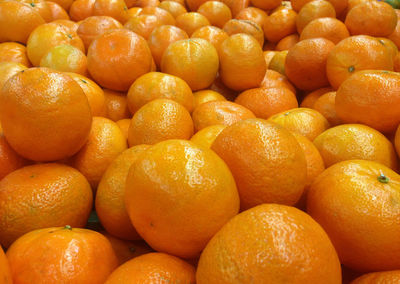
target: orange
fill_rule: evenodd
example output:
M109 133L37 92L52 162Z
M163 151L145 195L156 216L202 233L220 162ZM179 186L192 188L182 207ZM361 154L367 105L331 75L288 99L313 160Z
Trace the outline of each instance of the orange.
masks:
M229 221L210 241L201 255L196 274L196 280L198 284L213 283L236 283L239 278L241 283L314 283L341 284L341 269L339 260L331 241L320 225L304 212L292 207L275 204L263 204L241 213Z
M241 209L245 210L263 203L276 203L294 205L299 199L302 194L306 184L307 172L305 157L303 151L291 133L287 130L277 124L268 122L262 119L249 119L235 123L227 127L218 135L211 148L225 161L232 172L238 187L241 203Z
M204 3L198 8L197 12L201 14L207 18L211 25L221 28L225 25L225 23L232 19L232 16L230 8L225 4L223 2L213 1L208 1Z
M396 72L400 72L400 53L398 53L394 59L394 71Z
M338 118L335 107L336 92L332 91L334 92L328 92L320 96L315 102L313 106L313 110L314 109L321 113L327 120L331 126L334 126L342 123L340 118Z
M29 36L34 29L39 26L45 23L45 21L38 12L32 9L32 7L16 1L2 1L0 4L0 42L17 41L26 44Z
M252 36L259 42L261 47L263 47L264 43L264 34L262 28L257 24L251 21L243 20L232 19L232 20L227 21L223 27L223 29L229 36L240 33L244 33Z
M64 228L58 227L32 231L18 239L7 252L14 283L66 283L88 283L97 284L104 283L109 274L117 267L118 263L117 259L108 240L98 232L85 229L71 228L71 226L65 226Z
M332 91L334 90L330 87L324 87L326 88L321 88L306 94L302 101L300 105L303 108L313 108L315 103L318 99L318 98L327 93Z
M400 155L400 131L400 127L398 127L395 133L394 141L394 145L397 153L399 157Z
M61 6L54 2L48 1L46 1L49 8L50 8L52 21L62 19L69 20L70 18L68 14Z
M335 47L334 43L324 38L318 38L314 39L307 39L299 42L291 48L290 48L286 57L285 66L285 72L290 81L298 88L304 90L312 91L329 85L328 79L326 73L326 62L331 50Z
M126 118L124 119L123 119L116 121L117 124L120 128L126 139L128 139L128 132L131 120L131 119Z
M348 12L346 17L345 24L349 31L353 35L358 35L360 34L374 36L381 36L383 37L388 36L393 33L397 24L397 16L394 9L388 4L382 1L366 1L355 6Z
M125 23L124 28L129 30L141 36L147 40L154 29L162 25L162 22L156 17L157 16L144 14L145 15L140 15L129 18L129 20Z
M69 11L70 7L74 1L75 0L52 0L47 2L52 2L56 3L62 7L65 11Z
M112 235L122 239L131 240L141 239L132 225L126 210L124 200L125 188L125 184L128 173L131 166L137 159L139 155L146 151L150 147L146 145L140 145L127 149L117 156L107 168L100 181L96 194L95 205L97 214L103 227Z
M300 34L307 24L313 20L319 18L325 17L336 18L336 13L334 8L330 2L323 0L314 0L304 5L298 13L296 20L296 25L298 33Z
M225 163L211 150L200 148L191 142L182 140L168 140L156 144L140 155L129 171L126 184L125 204L132 223L144 240L155 250L172 254L180 257L191 258L198 256L211 238L227 221L238 213L239 207L239 198L234 179Z
M307 108L295 108L290 110L279 113L270 117L268 121L274 122L286 128L291 131L296 132L306 137L311 141L312 141L320 134L329 128L329 124L322 114L315 110Z
M105 104L104 117L111 119L112 121L116 121L127 118L131 118L132 116L128 108L128 104L126 94L106 89L103 89L104 94L105 98Z
M148 6L143 8L142 9L139 14L141 15L144 14L149 15L153 15L157 17L162 23L164 25L175 25L176 22L173 16L167 11L158 7L152 7Z
M170 44L179 40L188 39L186 32L179 28L171 25L164 25L155 28L149 36L148 41L148 45L151 51L155 64L160 68L162 57L165 51Z
M334 6L337 15L342 15L342 14L346 9L348 5L348 2L352 1L344 0L329 0L329 2ZM291 0L290 2L292 7L294 11L299 12L303 6L313 0Z
M396 27L392 34L389 35L388 38L389 39L393 41L399 49L400 45L400 13L397 8L395 11L397 16L397 22Z
M235 100L235 102L245 107L254 113L257 118L261 118L266 119L275 114L291 109L298 107L298 103L295 94L288 89L281 87L276 88L256 88L247 90L241 93Z
M3 42L5 43L0 43L0 62L12 62L19 63L30 68L31 64L27 56L27 53L26 48L24 45L14 42Z
M65 74L45 68L30 68L18 73L6 82L0 93L0 119L4 134L11 147L19 154L24 157L36 161L53 161L69 157L76 153L86 142L89 134L92 118L89 103L81 87L71 78Z
M386 166L394 170L397 170L397 157L393 145L384 135L372 128L361 124L345 124L331 128L320 134L313 142L320 152L327 168L328 167L342 161L357 159L374 161Z
M19 73L22 71L27 69L27 67L19 63L6 61L8 62L0 62L0 91L4 85L10 78Z
M308 193L307 206L307 211L326 231L336 249L342 264L354 270L362 272L388 270L395 269L400 266L397 254L400 245L397 240L400 234L400 230L397 226L400 214L400 209L395 205L400 199L400 176L392 170L381 164L372 161L358 160L351 160L338 163L332 166L319 175L312 185Z
M86 49L88 50L90 44L97 36L101 35L107 31L114 29L123 28L123 26L118 21L111 17L107 16L92 16L83 20L79 25L77 32L78 36L82 39Z
M102 176L107 168L116 157L125 150L127 149L127 145L126 140L122 132L116 123L108 119L101 117L94 117L88 141L82 149L73 157L72 166L79 170L88 180L94 192L95 191Z
M251 88L259 87L264 77L266 70L266 65L261 47L255 38L246 34L236 34L231 36L223 42L218 51L219 52L220 66L220 71L219 71L222 81L227 87L237 91L240 91Z
M163 1L157 6L167 11L175 18L182 14L187 13L185 6L177 2L173 1Z
M190 10L191 11L197 11L200 6L204 3L208 1L206 0L186 0L185 2L188 7ZM223 0L222 2L224 2Z
M400 95L399 91L400 85L400 74L396 72L392 72L377 70L364 70L356 73L342 83L336 94L336 101L335 106L338 117L345 123L361 123L376 129L382 132L388 132L395 131L400 122L400 110L398 106L400 103Z
M276 8L280 6L282 2L282 0L251 0L251 4L255 7L265 10L271 10Z
M62 20L56 20L51 22L51 23L60 25L64 26L68 29L71 30L76 33L78 29L79 25L78 23L70 20L60 19Z
M243 9L236 15L235 19L246 20L251 21L257 24L261 27L263 27L265 21L268 16L267 12L261 9L254 7L248 7Z
M379 42L385 46L391 55L393 59L394 60L399 51L397 47L394 42L389 39L380 37L382 38L378 38Z
M127 101L130 112L134 114L143 106L152 100L162 98L173 100L179 103L187 109L188 112L193 112L194 100L192 92L189 86L185 81L178 77L171 75L158 72L150 72L140 77L133 83L128 92L127 97Z
M169 0L175 2L176 2L184 6L186 5L186 4L185 0ZM161 0L161 3L166 1L168 0Z
M285 71L285 65L286 59L288 52L288 50L284 50L282 51L276 51L274 55L271 59L268 66L268 69L271 70L278 72L283 75L286 76Z
M194 135L193 134L192 138L189 140L198 146L206 149L210 149L213 143L217 137L222 131L222 130L226 128L226 125L216 124L217 125L213 125L206 127L199 131Z
M292 47L297 43L299 42L299 38L298 34L294 34L287 36L280 40L277 44L275 49L278 51L288 50Z
M71 4L70 8L69 13L71 20L76 21L81 21L93 15L93 8L95 1L96 0L76 0Z
M267 66L269 66L269 64L274 56L276 53L277 55L277 51L267 50L268 51L263 51L264 58Z
M263 81L261 83L260 87L263 88L268 88L283 87L288 89L294 93L295 94L296 94L296 90L294 86L290 83L286 76L276 71L268 69L265 74Z
M105 98L103 90L93 81L79 74L73 73L65 73L69 76L79 84L86 96L88 100L92 115L93 116L99 116L103 115L104 111L105 103Z
M263 27L265 38L269 41L275 43L279 41L283 38L296 32L296 21L297 13L290 9L282 9L277 11L270 14L265 21Z
M11 173L1 180L0 185L0 241L3 246L8 247L18 238L24 234L36 229L44 228L54 226L62 226L68 224L78 227L85 226L91 210L92 209L93 197L88 183L84 176L76 170L68 166L60 164L38 164L19 169Z
M24 4L29 6L30 7L34 10L38 12L45 21L46 22L50 22L53 20L51 10L49 6L45 0L18 0L18 2L24 3Z
M346 27L344 23L334 18L327 17L318 18L313 20L306 25L303 29L300 35L300 40L310 39L311 38L317 38L321 37L331 41L335 44L339 43L342 40L349 37L349 32Z
M170 99L155 99L142 106L133 116L128 132L128 141L130 146L133 146L143 144L155 144L162 141L170 139L190 139L193 134L193 122L189 112L180 104Z
M132 4L133 4L139 7L157 7L160 3L160 1L156 0L136 0L136 3L129 4L131 3L128 2L135 1L133 0L127 0L124 2L127 2L128 4L126 5L131 4L128 6L132 6Z
M217 27L211 26L205 26L200 28L193 32L193 33L190 38L201 38L206 40L210 42L216 49L218 51L222 43L228 38L229 38L228 34L223 30Z
M41 25L31 32L27 44L27 54L29 59L34 66L39 66L41 58L54 47L62 44L66 44L71 45L77 48L83 52L85 51L85 49L82 41L76 33L62 25L51 23Z
M358 71L372 69L393 70L393 61L390 53L387 49L378 39L368 36L360 35L362 36L353 36L344 39L334 47L328 57L326 64L326 74L331 85L334 89L338 89L341 84L354 73Z
M12 284L12 278L8 262L8 260L5 255L3 250L0 245L0 279L2 279L2 284Z
M352 281L351 284L371 284L375 283L377 284L390 283L395 283L400 281L400 270L394 270L392 271L375 272L371 273L365 274Z
M3 134L1 132L0 137L0 180L12 172L24 166L28 163L25 159L18 155L10 146L6 140Z
M244 120L251 118L255 118L255 116L250 110L243 106L229 101L209 101L211 102L204 103L198 106L194 111L192 115L194 124L195 132L209 126L218 124L227 125L231 125L239 121Z
M231 10L233 18L234 17L241 11L246 8L250 5L250 0L222 0Z
M150 71L152 63L152 58L150 50L145 39L130 31L125 29L115 29L106 32L94 39L89 48L87 53L88 67L90 74L97 83L103 87L118 91L127 91L131 84L140 76Z
M139 15L142 9L141 7L134 7L128 8L131 6L127 4L128 1L125 1L127 5L128 9L129 8L127 12L128 14L128 20L131 17ZM136 3L136 0L132 0L135 1ZM134 5L136 4L134 3L133 3Z
M142 255L131 260L119 267L110 275L105 284L134 283L138 283L149 284L157 282L158 283L180 283L195 284L195 268L191 265L180 259L171 255L160 253L150 253Z
M233 90L229 88L223 83L221 78L220 75L217 75L217 76L213 83L210 87L210 91L211 90L215 91L223 95L227 100L232 101L235 99L238 94L238 92Z
M47 67L57 71L77 73L81 75L87 76L87 59L85 54L79 49L71 45L62 44L54 47L49 50L46 54L45 53L40 61L40 67Z
M124 24L128 19L127 7L124 1L125 0L95 0L94 4L93 5L92 15L95 16L108 16L112 17L121 23Z
M176 25L177 27L182 29L183 30L190 36L194 33L193 32L200 28L205 26L209 26L210 24L209 20L203 15L199 13L195 12L188 12L190 13L186 13L182 14L176 18Z
M219 61L218 54L214 46L206 40L197 38L181 40L169 45L163 55L161 62L161 71L179 77L185 81L193 91L206 88L210 86L214 80L218 71Z
M194 108L195 108L204 103L211 101L226 101L226 99L224 96L217 92L212 90L200 90L202 91L198 91L193 94L194 98Z

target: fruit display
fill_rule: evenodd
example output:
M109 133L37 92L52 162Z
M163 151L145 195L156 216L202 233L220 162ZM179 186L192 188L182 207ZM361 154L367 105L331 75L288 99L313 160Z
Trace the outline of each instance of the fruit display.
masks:
M400 0L0 0L0 284L349 284L400 284Z

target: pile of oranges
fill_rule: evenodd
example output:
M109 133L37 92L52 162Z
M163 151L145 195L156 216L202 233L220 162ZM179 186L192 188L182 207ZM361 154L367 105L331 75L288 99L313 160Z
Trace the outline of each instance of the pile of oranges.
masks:
M96 284L196 283L201 284L341 284L400 283L400 72L400 0L394 0L135 0L0 0L0 284L28 284L55 283Z

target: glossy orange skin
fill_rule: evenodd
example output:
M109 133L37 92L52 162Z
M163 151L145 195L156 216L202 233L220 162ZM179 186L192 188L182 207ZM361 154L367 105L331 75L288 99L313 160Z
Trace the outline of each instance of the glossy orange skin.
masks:
M400 265L397 256L400 247L398 239L400 231L397 225L400 217L400 209L394 205L400 197L400 176L392 170L381 164L375 162L362 160L351 160L338 163L325 170L312 184L308 194L307 205L307 212L325 229L336 249L342 264L354 270L364 272L396 269Z
M128 133L128 141L130 146L145 144L152 145L165 140L172 139L190 139L193 134L193 122L189 112L180 104L172 100L166 99L155 99L146 104L137 111L132 118Z
M217 27L211 26L205 26L200 28L193 32L191 38L201 38L206 40L210 42L216 49L218 51L222 43L228 38L229 38L228 34L223 30Z
M0 62L0 91L4 85L7 81L8 80L15 75L20 72L27 69L27 67L19 63L6 61L7 62Z
M90 16L82 21L79 25L77 32L78 35L82 40L85 46L86 50L88 50L90 44L97 36L101 35L107 31L114 29L123 28L122 24L113 18L109 16Z
M326 93L333 91L334 90L330 87L324 87L326 88L321 88L306 94L302 101L300 105L303 108L313 108L315 103L318 99L320 97Z
M400 115L398 106L400 102L399 90L400 86L400 75L396 72L392 72L377 70L364 70L355 74L342 83L336 94L336 111L339 118L346 123L362 123L382 132L390 132L395 130L400 122Z
M393 271L374 272L362 275L351 282L350 284L376 284L395 283L400 282L400 270L391 270Z
M27 165L28 161L17 154L10 146L6 140L3 134L0 134L0 180L10 173L26 165Z
M194 135L191 137L190 141L203 148L210 149L213 143L217 137L222 131L222 130L226 128L226 125L216 124L217 125L213 125L206 127L199 131Z
M395 43L391 40L387 38L380 37L379 39L378 37L378 41L385 46L391 55L393 59L394 62L395 60L395 58L399 51Z
M124 1L125 0L95 0L93 7L92 14L94 16L108 16L112 17L118 21L123 24L128 20L128 15L127 10L128 10Z
M188 39L187 33L183 30L177 27L170 25L164 25L155 28L151 33L148 39L148 45L151 51L155 64L160 68L162 57L165 51L170 44L179 40Z
M128 132L131 120L131 119L126 118L124 119L123 119L116 121L117 124L120 128L126 139L128 139Z
M329 1L334 7L338 16L342 15L343 11L344 13L348 5L349 0L329 0ZM314 1L312 0L291 0L290 2L292 7L294 11L299 12L303 6L309 2Z
M15 151L25 158L37 161L54 161L72 156L86 143L91 126L92 118L88 101L81 87L72 78L62 73L45 68L31 68L19 73L6 82L0 95L0 118L5 137Z
M230 9L227 5L222 2L214 1L207 1L201 5L197 11L197 12L201 14L207 18L211 25L221 28L225 25L225 23L232 19L232 14Z
M285 72L290 81L298 88L304 90L312 91L330 85L326 73L326 62L331 50L335 47L335 44L328 40L323 38L317 38L315 39L307 39L299 42L290 49L286 57L285 66Z
M119 267L110 275L105 284L134 283L141 283L145 284L158 283L176 283L195 284L195 268L191 265L180 259L174 256L162 253L150 253L142 255L131 260Z
M210 101L226 101L226 98L221 94L215 91L211 90L202 90L194 93L193 92L194 102L194 108L195 108L204 103L206 103Z
M69 20L70 18L68 14L61 6L54 2L48 1L46 1L49 8L51 12L51 17L52 21L56 20L61 19Z
M381 36L383 37L388 36L394 31L397 24L397 16L394 9L388 4L384 2L374 1L367 1L359 4L352 8L348 13L346 17L345 24L349 30L351 35L356 35L360 34L374 36Z
M70 7L74 1L75 0L52 0L47 2L52 2L56 3L64 9L64 10L68 12L70 8Z
M186 32L189 36L190 37L193 33L193 32L202 27L211 25L208 19L203 15L199 13L195 12L189 12L187 13L182 14L176 18L176 25L179 29L180 28Z
M217 92L223 95L227 100L232 101L235 99L238 94L238 92L233 90L229 88L223 83L221 78L220 75L217 75L217 76L213 83L210 87L209 89Z
M246 20L251 21L257 24L261 27L263 27L265 21L268 16L268 15L264 10L254 7L248 7L243 9L236 15L235 19Z
M192 92L188 84L178 77L160 72L150 72L140 77L133 83L128 92L127 97L128 106L131 113L134 114L143 106L147 103L155 99L163 98L173 100L179 103L187 109L191 113L194 107L194 100Z
M104 94L105 98L105 107L104 111L103 116L112 120L113 121L117 121L123 119L128 118L130 119L132 115L131 114L128 108L128 106L127 97L125 93L122 93L106 89L103 89Z
M276 71L285 76L286 76L285 71L285 65L286 59L288 52L288 50L284 50L282 51L276 51L274 55L271 59L269 63L268 68L270 70Z
M162 25L162 23L156 16L152 15L137 15L139 16L130 17L129 19L124 26L124 28L130 30L143 37L147 40L153 30L158 27Z
M223 284L233 283L239 279L243 283L307 283L318 283L341 284L341 271L339 259L331 242L321 226L305 213L293 207L275 204L263 204L241 213L229 221L212 239L206 247L201 256L196 274L196 280L198 284L218 283Z
M261 83L260 87L263 88L268 88L283 87L288 89L294 93L295 94L296 94L296 90L295 88L285 75L283 75L276 71L268 69L265 74L263 81Z
M86 77L79 74L66 72L67 75L69 76L79 84L86 96L91 110L92 116L100 116L104 114L105 101L105 97L104 92L95 82L91 80Z
M46 22L51 22L52 20L52 15L51 10L47 3L47 1L43 0L17 0L18 2L23 3L39 13L41 16L45 21Z
M31 64L27 56L27 53L26 48L24 45L14 42L3 42L5 43L0 43L0 62L12 62L19 63L27 67L31 67Z
M181 78L186 81L193 91L206 88L210 86L216 77L219 65L219 61L218 54L214 46L206 40L197 38L182 40L173 43L168 46L163 55L161 63L161 71Z
M282 0L266 0L268 1L262 0L251 0L251 2L252 6L265 10L271 10L276 8L280 6L282 2Z
M44 24L36 28L30 35L27 44L27 54L29 59L35 67L40 65L40 61L45 54L52 48L59 45L64 44L71 45L77 48L83 52L85 52L85 48L82 41L76 33L62 25L51 23L47 23L49 24Z
M324 17L318 18L313 20L306 25L303 29L300 35L300 40L322 37L331 41L335 44L339 43L342 40L350 36L347 28L344 23L334 18Z
M130 31L125 29L109 30L95 39L89 47L87 56L88 62L88 70L97 83L103 87L118 91L127 91L132 83L140 76L150 71L152 64L152 58L150 50L145 39Z
M184 5L181 5L180 3L173 1L163 1L157 6L167 11L175 18L182 14L187 13L187 11Z
M400 45L400 12L396 9L395 11L397 16L397 22L396 27L392 34L391 34L387 37L394 42L399 49Z
M380 43L378 39L368 36L361 35L359 36L352 36L343 40L334 47L328 57L326 65L326 74L331 85L334 89L338 89L341 84L354 73L358 71L372 69L393 71L393 61L390 53L384 45Z
M186 4L190 10L191 11L197 11L200 6L204 3L208 1L206 0L185 0ZM222 2L224 2L223 0Z
M150 147L147 145L140 145L127 149L117 156L107 168L100 181L96 194L95 206L97 214L103 227L112 235L125 240L136 240L141 239L135 229L132 225L125 207L124 196L125 198L125 186L127 175L132 164L136 161L138 156L147 150Z
M127 149L127 145L125 137L116 123L108 119L101 117L94 117L88 141L73 158L72 162L72 166L79 170L88 180L93 190L95 191L102 176L113 160L122 152Z
M85 229L53 227L34 231L26 234L15 242L7 252L14 283L18 284L37 283L89 283L98 284L103 283L111 272L117 267L118 263L117 259L108 240L98 232ZM65 269L67 267L72 269Z
M219 73L224 84L233 90L240 91L251 88L259 87L264 77L267 67L264 59L263 52L259 44L255 38L246 34L236 34L231 36L221 44L219 51L220 69Z
M336 92L332 91L333 92L328 92L319 97L315 102L313 108L314 109L321 113L328 121L331 126L335 126L341 124L342 122L340 118L337 115L335 107Z
M312 141L320 134L329 128L329 124L325 117L317 111L312 109L306 108L296 108L291 110L282 112L277 114L270 117L269 120L278 124L286 128L291 131L296 132L306 137L311 141Z
M296 32L296 21L297 13L290 9L281 9L269 15L265 21L263 28L265 37L268 41L276 43L283 38L287 36Z
M264 34L262 28L257 24L253 22L245 20L241 20L233 19L225 23L223 27L223 29L229 36L240 33L244 33L252 36L259 42L261 47L263 47L264 43Z
M150 7L149 6L142 8L142 9L139 14L141 15L144 14L149 15L153 15L157 17L164 25L175 25L176 22L173 16L167 11L158 7Z
M319 18L325 17L336 18L336 13L334 8L330 2L323 0L314 0L304 5L298 13L296 20L296 25L298 33L300 34L306 25L313 20Z
M26 44L26 43L31 32L37 27L45 23L45 21L38 12L34 10L30 7L22 3L15 1L4 1L0 3L0 42L17 41Z
M95 1L96 0L75 0L72 4L70 8L69 13L71 20L76 21L81 21L93 15L93 8Z
M196 132L204 128L209 126L218 124L227 125L231 125L239 121L248 119L256 117L250 110L243 106L239 104L228 101L211 101L206 103L199 105L194 111L192 115L195 129L195 133Z
M294 34L287 36L280 40L277 44L275 49L278 51L288 50L292 47L297 43L299 42L299 38L298 34Z
M182 140L169 140L158 143L150 148L138 158L129 171L126 186L125 202L128 213L133 224L139 233L148 244L157 251L169 253L184 258L190 258L197 257L211 238L227 221L238 213L239 207L239 198L234 179L225 163L211 150L200 148L191 142ZM210 222L211 215L214 221ZM174 208L173 212L169 208ZM164 213L169 210L169 214Z
M400 157L400 127L398 127L395 133L394 144L396 151L399 157Z
M291 205L295 204L302 194L306 183L307 173L305 156L300 146L290 132L277 124L268 122L262 119L248 119L236 123L226 128L218 135L211 148L225 161L232 172L238 187L241 203L241 209L245 210L263 203L277 203ZM285 155L277 154L279 153L285 153Z
M50 23L57 24L64 26L69 29L76 33L78 29L79 25L78 22L75 22L71 20L59 19L61 20L55 20Z
M258 118L268 119L271 116L278 113L298 107L298 103L295 94L288 89L280 87L282 88L256 88L247 90L241 93L235 100L235 102L245 107L254 113L254 115Z
M136 0L136 3L134 3L135 6L144 8L145 7L157 7L160 2L159 0ZM128 3L127 5L130 4L129 6L133 5L129 3L130 1L128 0L124 1ZM135 0L131 0L133 1Z
M0 211L0 242L4 247L8 247L18 238L24 234L36 229L46 228L53 226L62 226L68 224L77 227L81 227L85 226L91 210L93 202L93 197L88 183L84 176L76 170L68 166L60 164L38 164L19 169L11 173L1 180L0 185L0 202L1 206Z
M0 247L0 275L1 283L4 284L12 284L12 278L9 266L8 261L1 246Z
M320 152L324 160L326 167L328 167L336 163L343 161L356 159L374 161L393 169L391 170L396 170L398 165L396 153L392 143L382 134L374 129L361 124L345 124L328 129L319 135L313 142Z
M246 8L250 5L250 0L222 0L231 10L233 18L234 17L241 11Z

